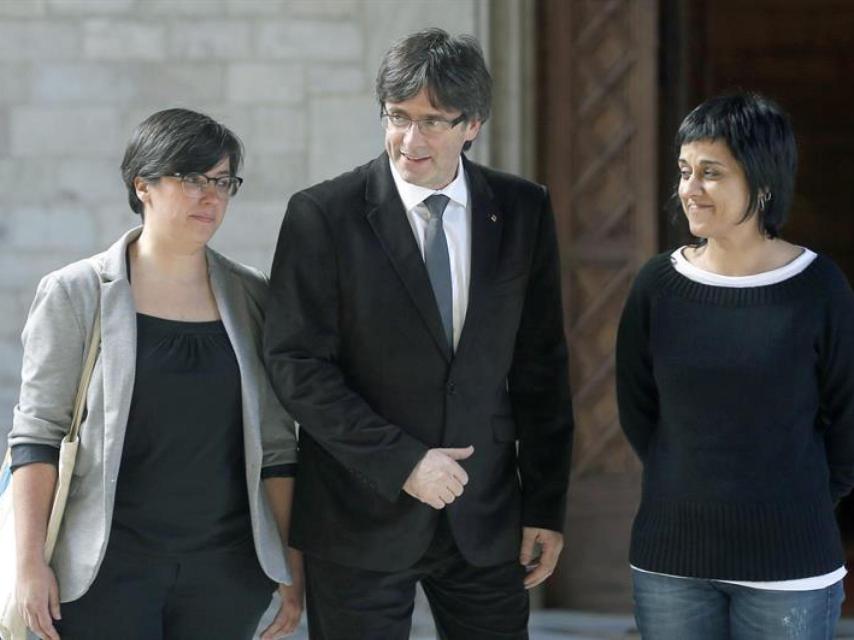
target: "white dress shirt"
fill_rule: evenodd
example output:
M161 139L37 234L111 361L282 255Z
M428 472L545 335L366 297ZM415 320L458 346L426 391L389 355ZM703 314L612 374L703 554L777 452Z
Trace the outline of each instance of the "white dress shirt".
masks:
M453 181L441 190L434 190L406 182L399 174L393 162L389 160L392 174L396 187L402 201L411 227L423 259L424 255L427 224L430 213L423 203L424 199L435 194L443 194L449 198L443 217L443 227L448 247L451 272L453 331L453 344L456 349L465 319L469 295L471 239L471 214L469 190L462 163L460 158L456 176Z

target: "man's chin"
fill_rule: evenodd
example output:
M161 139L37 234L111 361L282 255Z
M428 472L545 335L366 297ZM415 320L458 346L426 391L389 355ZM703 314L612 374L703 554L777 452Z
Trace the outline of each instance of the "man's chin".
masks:
M428 188L432 188L428 183L426 167L422 168L418 167L405 166L401 163L396 165L400 175L406 182Z

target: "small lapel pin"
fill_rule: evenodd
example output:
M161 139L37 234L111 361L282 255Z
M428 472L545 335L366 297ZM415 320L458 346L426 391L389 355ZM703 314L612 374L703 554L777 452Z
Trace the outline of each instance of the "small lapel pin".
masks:
M497 222L498 218L496 214L492 214L490 217L490 219L493 223L496 222Z

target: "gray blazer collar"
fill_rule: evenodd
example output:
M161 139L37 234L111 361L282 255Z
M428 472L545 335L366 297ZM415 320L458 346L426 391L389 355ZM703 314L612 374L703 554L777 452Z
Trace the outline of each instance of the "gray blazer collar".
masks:
M140 225L127 231L105 251L95 257L95 265L102 282L112 282L120 280L128 280L127 263L126 259L128 246L138 239L142 232L144 226ZM227 273L230 269L227 260L217 252L206 246L206 255L209 275L216 293L224 293L227 279Z
M107 250L96 256L95 260L96 268L103 282L112 282L118 280L127 280L128 276L126 263L127 247L137 239L144 228L140 225L126 232L112 245Z

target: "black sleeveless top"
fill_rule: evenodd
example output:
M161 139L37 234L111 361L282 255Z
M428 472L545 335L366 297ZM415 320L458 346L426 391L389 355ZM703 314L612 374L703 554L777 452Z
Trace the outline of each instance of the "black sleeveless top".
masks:
M179 322L137 313L137 356L135 382L118 479L110 545L128 551L162 554L174 554L226 548L252 541L244 458L240 370L222 322Z

